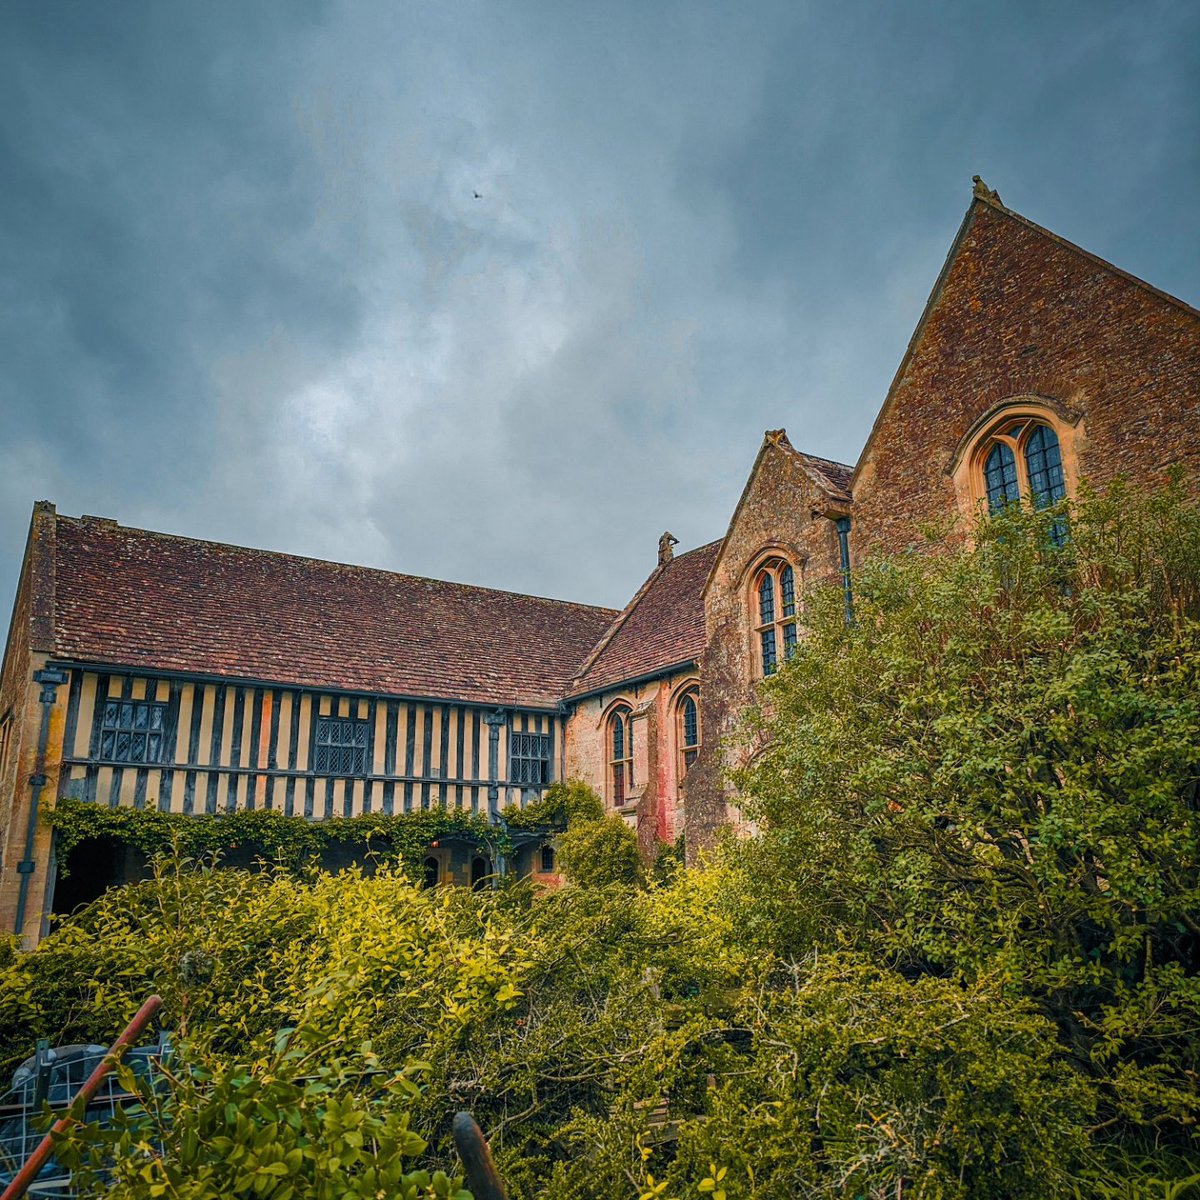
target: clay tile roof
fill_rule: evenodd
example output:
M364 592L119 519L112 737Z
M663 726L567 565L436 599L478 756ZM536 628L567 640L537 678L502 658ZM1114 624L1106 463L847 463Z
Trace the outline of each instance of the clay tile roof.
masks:
M703 589L722 542L718 540L683 554L657 567L615 622L568 691L573 697L593 693L674 665L699 659L706 642Z
M59 517L56 524L54 645L56 656L70 660L260 680L274 683L513 706L554 707L616 614L613 610L125 528L108 521Z
M851 483L855 467L851 465L836 462L798 450L787 441L785 433L779 439L805 467L816 482L834 497L849 500L851 495Z

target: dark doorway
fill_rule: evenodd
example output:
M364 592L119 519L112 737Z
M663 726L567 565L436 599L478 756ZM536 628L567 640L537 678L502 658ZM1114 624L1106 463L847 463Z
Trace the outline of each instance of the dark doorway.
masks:
M490 861L482 856L476 856L471 862L471 886L473 890L482 890L487 884L488 879L492 873Z
M440 865L439 861L436 857L430 856L424 862L424 886L427 888L434 888L438 886L440 878Z

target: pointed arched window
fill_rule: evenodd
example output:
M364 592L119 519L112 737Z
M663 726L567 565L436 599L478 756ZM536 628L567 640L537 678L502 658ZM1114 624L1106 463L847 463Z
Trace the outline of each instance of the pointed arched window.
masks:
M757 600L757 630L760 670L765 677L777 671L781 648L785 660L791 657L797 643L797 603L794 567L782 559L775 559L765 564L756 575L755 593Z
M1048 425L1034 425L1024 445L1024 454L1031 498L1035 509L1048 508L1066 496L1066 490L1059 439L1056 434Z
M977 447L975 462L981 464L982 494L986 497L989 513L995 515L1008 506L1026 500L1036 511L1051 507L1066 496L1067 490L1060 439L1054 428L1044 420L1023 417L1009 420L983 436ZM1067 537L1065 517L1054 520L1050 540L1060 545Z
M691 688L682 697L677 707L677 737L679 749L679 779L685 776L699 754L700 749L699 692Z
M632 714L629 706L621 705L614 709L609 718L609 733L608 742L610 750L609 771L609 795L613 808L622 807L634 783L633 764L633 737Z

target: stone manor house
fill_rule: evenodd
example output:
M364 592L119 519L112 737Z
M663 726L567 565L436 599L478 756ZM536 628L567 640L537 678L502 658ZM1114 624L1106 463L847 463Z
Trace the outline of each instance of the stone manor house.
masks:
M724 536L681 554L664 533L652 572L621 612L125 528L109 518L61 516L50 503L36 503L0 680L0 924L35 943L56 903L53 834L37 816L59 797L196 814L265 807L310 818L455 806L494 816L561 778L583 778L637 829L645 852L683 833L690 854L730 819L721 744L759 680L786 660L805 588L834 582L868 553L901 551L918 540L916 526L953 513L963 518L1016 499L1040 508L1072 493L1083 477L1101 486L1119 475L1150 485L1178 467L1200 482L1200 312L1016 214L977 179L973 199L856 465L834 463L798 450L781 429L767 432ZM469 881L479 850L450 844L430 846L425 869L433 880ZM515 869L553 877L553 848L528 852Z

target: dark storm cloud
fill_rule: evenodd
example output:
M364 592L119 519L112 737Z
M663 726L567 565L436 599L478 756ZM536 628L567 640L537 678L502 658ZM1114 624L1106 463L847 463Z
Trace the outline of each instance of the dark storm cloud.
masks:
M854 460L980 173L1017 209L1193 301L1200 268L1191 208L1200 172L1200 105L1193 56L1200 20L1194 4L689 4L277 3L6 5L0 19L0 562L10 588L31 501L45 495L67 512L103 512L124 522L605 603L622 603L653 563L658 532L669 526L688 546L721 535L764 427L784 425L806 449Z

